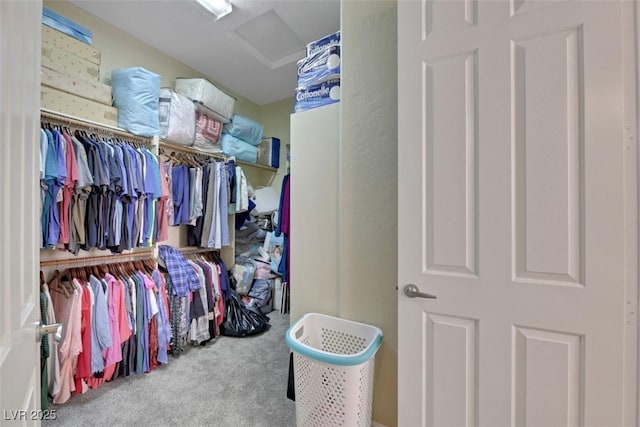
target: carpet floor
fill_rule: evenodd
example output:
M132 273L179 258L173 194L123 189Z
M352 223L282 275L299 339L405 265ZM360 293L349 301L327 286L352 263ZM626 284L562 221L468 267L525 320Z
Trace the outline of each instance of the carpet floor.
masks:
M68 402L62 405L51 405L57 412L57 420L42 422L43 426L155 426L274 427L295 426L295 403L286 397L289 360L289 349L285 342L284 336L289 325L289 314L269 313L271 328L259 336L240 338L222 336L202 347L192 347L177 357L169 356L169 363L147 374L119 378L81 395L73 395Z

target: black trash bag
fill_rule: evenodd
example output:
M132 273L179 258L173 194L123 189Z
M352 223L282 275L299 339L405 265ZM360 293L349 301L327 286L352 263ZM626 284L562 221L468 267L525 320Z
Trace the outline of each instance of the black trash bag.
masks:
M289 364L288 380L287 387L287 398L295 402L295 388L294 365L294 357L293 352L290 353Z
M230 297L225 303L225 315L223 323L221 326L221 334L226 336L241 337L256 335L266 331L270 326L268 317L261 313L259 309L255 307L246 307L239 298L236 292L230 290Z

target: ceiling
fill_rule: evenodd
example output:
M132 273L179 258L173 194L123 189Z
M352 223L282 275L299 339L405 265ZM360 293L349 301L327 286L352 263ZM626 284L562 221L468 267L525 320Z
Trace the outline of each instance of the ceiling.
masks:
M247 98L258 105L263 105L293 96L296 83L296 61L305 56L306 44L340 29L340 0L231 0L234 12L217 20L193 0L72 0L73 4L132 35L142 41L188 65L210 79Z

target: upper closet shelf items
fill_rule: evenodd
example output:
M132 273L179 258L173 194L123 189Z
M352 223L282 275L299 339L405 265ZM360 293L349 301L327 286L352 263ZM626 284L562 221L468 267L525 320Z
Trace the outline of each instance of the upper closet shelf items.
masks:
M80 129L88 132L95 133L105 136L109 136L121 138L130 141L138 143L149 148L157 146L158 142L157 137L145 137L132 134L123 129L116 127L66 114L45 108L41 108L40 112L41 116L41 120L51 123L55 122L61 125Z
M222 153L209 153L189 147L181 145L169 143L164 141L160 141L158 146L166 151L171 150L203 157L209 157L227 161L233 157L226 156ZM252 168L256 168L268 171L275 174L279 169L255 163L251 163L235 159L234 158L235 163L241 166L247 166Z

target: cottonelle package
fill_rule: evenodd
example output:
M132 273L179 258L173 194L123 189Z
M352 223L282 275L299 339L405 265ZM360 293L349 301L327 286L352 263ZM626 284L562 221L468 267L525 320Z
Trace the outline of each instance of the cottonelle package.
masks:
M319 107L335 103L340 101L340 78L333 78L321 83L304 88L296 88L295 95L294 112L300 112Z
M307 57L313 56L318 52L325 50L330 47L336 45L340 45L341 41L341 35L340 30L336 32L328 35L310 43L307 45L306 52Z
M325 49L317 51L314 55L307 57L297 62L298 87L307 87L327 80L331 78L339 78L340 74L340 45L335 45Z

